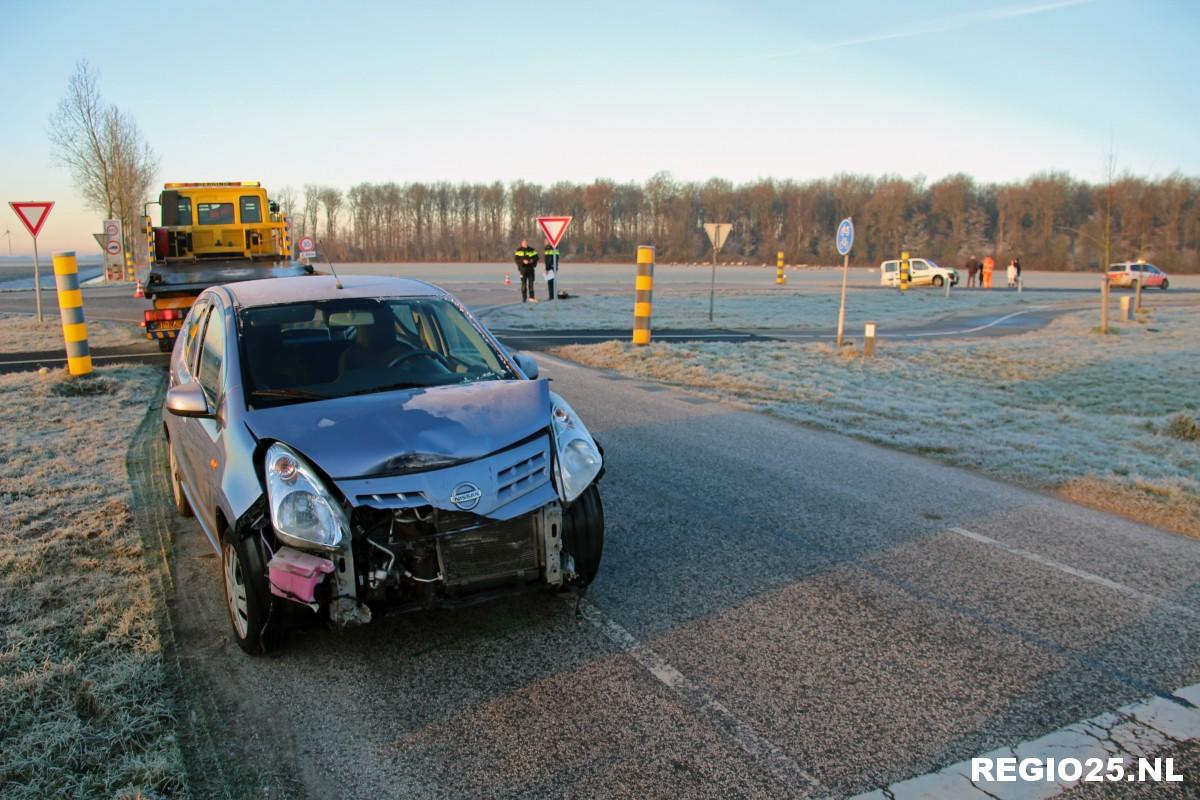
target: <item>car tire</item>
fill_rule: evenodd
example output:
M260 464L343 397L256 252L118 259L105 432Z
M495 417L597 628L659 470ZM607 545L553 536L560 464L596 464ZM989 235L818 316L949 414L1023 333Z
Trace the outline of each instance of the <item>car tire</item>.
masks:
M568 586L584 587L590 584L597 575L602 557L604 533L604 512L598 489L593 483L563 513L563 543L564 553L573 559L576 576L567 582Z
M936 287L942 287L944 283L944 279L940 276L934 276L932 279L932 285Z
M1169 281L1165 278L1160 285L1160 289L1164 291L1168 289L1169 285Z
M233 532L227 532L222 539L222 571L227 612L234 640L242 650L251 655L265 655L278 647L282 626L281 613L267 587L266 569L261 551L252 538L243 537Z
M167 443L168 448L169 476L173 502L176 512L185 517L193 517L193 511L183 491L179 469L173 446L169 439Z

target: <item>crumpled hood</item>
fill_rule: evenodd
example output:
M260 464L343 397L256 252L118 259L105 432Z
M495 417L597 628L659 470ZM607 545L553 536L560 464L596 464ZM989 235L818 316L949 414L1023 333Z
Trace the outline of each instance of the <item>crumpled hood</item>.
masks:
M256 438L276 440L292 446L335 480L400 472L423 466L436 466L438 461L480 458L530 436L550 425L551 408L548 381L491 381L372 394L286 405L249 412L245 421Z

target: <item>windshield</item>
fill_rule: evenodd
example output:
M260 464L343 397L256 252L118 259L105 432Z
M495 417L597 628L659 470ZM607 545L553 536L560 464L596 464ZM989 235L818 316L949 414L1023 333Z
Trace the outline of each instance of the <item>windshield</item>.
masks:
M517 378L466 316L453 303L437 298L339 299L251 308L240 313L243 377L250 406L256 407L400 389Z

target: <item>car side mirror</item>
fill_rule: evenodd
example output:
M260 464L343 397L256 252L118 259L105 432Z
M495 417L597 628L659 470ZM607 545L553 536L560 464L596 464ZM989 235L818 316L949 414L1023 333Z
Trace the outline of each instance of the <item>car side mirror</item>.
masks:
M535 360L531 357L522 353L517 353L512 356L517 365L531 381L538 378L539 372L539 368Z
M170 388L166 394L165 407L171 413L179 417L209 418L213 416L213 412L209 405L203 390L199 383L194 380Z

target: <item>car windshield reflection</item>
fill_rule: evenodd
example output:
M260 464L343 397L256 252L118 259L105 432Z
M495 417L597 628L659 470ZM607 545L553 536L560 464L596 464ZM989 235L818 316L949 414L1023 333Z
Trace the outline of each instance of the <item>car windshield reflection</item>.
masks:
M240 313L243 377L251 406L259 407L414 388L517 378L477 328L455 305L443 299L420 297L380 299L340 299L249 308Z

